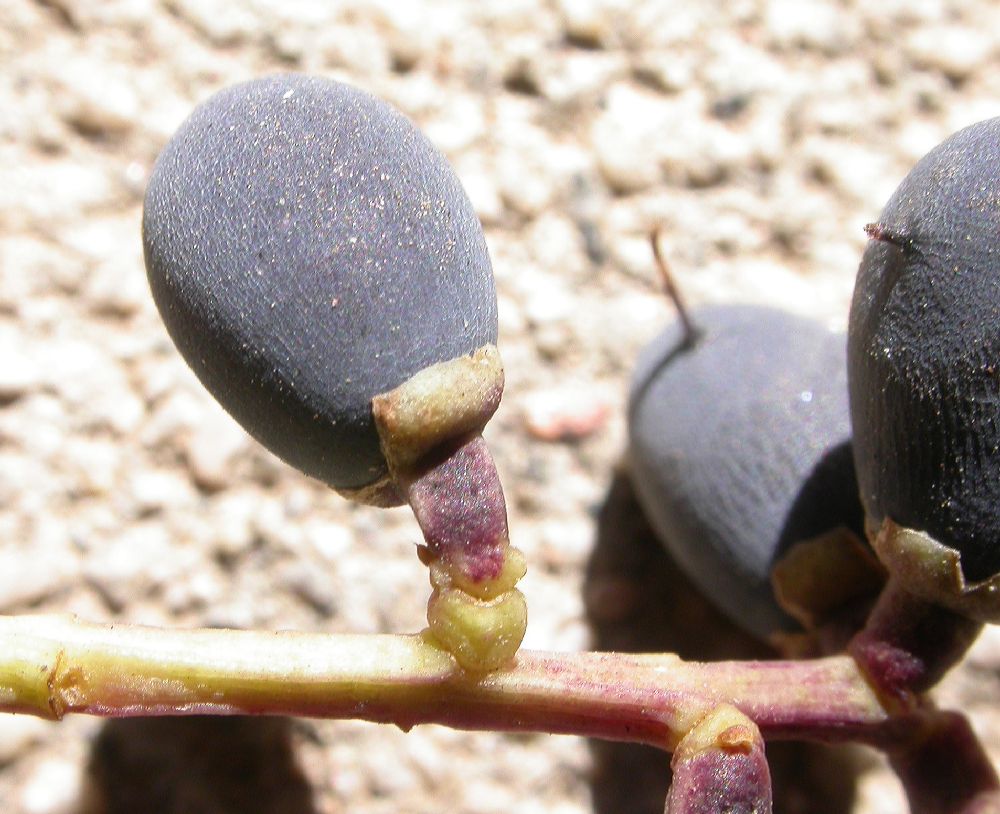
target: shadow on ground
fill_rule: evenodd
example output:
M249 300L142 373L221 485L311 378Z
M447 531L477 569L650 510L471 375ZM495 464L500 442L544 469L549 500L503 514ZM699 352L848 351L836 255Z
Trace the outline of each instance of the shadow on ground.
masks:
M618 472L599 515L596 543L586 573L584 596L595 649L628 652L675 652L687 660L774 659L775 652L743 633L711 606L680 572L649 526L636 500L626 472ZM852 747L832 747L797 743L768 743L767 751L772 774L775 814L848 814L853 809L858 775L869 759L862 750ZM669 755L650 746L593 741L594 775L591 788L597 814L661 814L670 780Z
M279 718L211 717L113 719L104 725L93 745L88 770L88 788L81 814L289 814L316 814L311 790L294 756L291 721Z

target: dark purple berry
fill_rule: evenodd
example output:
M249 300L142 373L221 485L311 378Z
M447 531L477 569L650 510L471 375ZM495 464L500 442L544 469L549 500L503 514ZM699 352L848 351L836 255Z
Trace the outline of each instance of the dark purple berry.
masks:
M762 638L796 625L775 602L770 580L771 569L791 545L843 526L861 535L862 519L851 453L843 338L805 319L771 309L756 307L714 307L695 312L693 321L700 329L691 342L677 324L660 336L642 354L633 383L630 408L631 463L637 492L655 530L696 585L736 622Z
M224 89L197 108L165 147L154 168L145 199L143 226L146 265L152 292L171 336L202 382L253 436L291 465L335 487L349 490L371 484L387 472L370 408L371 397L394 388L425 367L463 355L497 340L496 300L490 262L480 224L454 172L440 154L409 120L385 103L357 89L326 79L280 74Z
M957 132L921 159L898 187L876 222L868 228L870 240L861 263L851 311L849 335L849 385L859 483L869 523L876 529L886 517L903 527L921 531L959 552L965 578L979 581L1000 572L1000 119L992 119Z

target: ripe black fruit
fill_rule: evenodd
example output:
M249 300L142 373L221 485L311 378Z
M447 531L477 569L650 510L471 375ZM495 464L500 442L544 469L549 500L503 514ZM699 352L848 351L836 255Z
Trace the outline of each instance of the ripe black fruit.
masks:
M690 345L678 325L665 332L642 353L634 380L630 408L631 459L637 492L654 528L696 585L738 624L763 638L795 624L776 604L770 582L771 568L791 545L844 525L860 535L862 519L851 453L843 338L807 320L772 309L753 307L714 307L695 312L694 321L701 331Z
M886 517L905 527L921 531L959 552L966 579L981 580L1000 572L1000 133L1000 119L991 119L956 133L925 156L904 179L869 232L872 237L862 259L852 306L849 334L849 384L859 481L869 523L876 528Z
M497 339L496 302L491 268L480 224L459 182L444 158L407 118L374 97L341 83L298 75L278 75L227 88L199 106L162 151L150 179L142 220L146 265L152 292L173 340L204 384L250 433L287 462L339 489L357 489L377 481L386 470L369 404L374 395L391 390L425 367L466 354Z

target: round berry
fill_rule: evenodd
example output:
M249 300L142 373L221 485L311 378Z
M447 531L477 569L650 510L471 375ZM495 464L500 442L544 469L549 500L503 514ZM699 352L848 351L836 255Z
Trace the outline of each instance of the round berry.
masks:
M1000 249L1000 119L990 119L956 133L920 160L895 191L876 223L867 227L871 239L861 261L851 312L848 344L850 397L861 494L871 527L878 528L884 519L926 534L959 553L964 578L978 582L1000 572Z
M699 329L692 339L677 324L656 339L642 354L633 382L630 407L630 455L637 494L655 530L693 582L737 623L762 638L796 625L777 605L769 579L772 567L791 545L843 526L860 535L862 519L851 453L843 338L810 321L768 308L726 306L700 309L692 316Z
M253 436L294 467L339 489L360 489L377 481L387 472L369 405L373 396L391 390L422 369L497 342L495 287L484 238L473 208L447 161L407 118L382 101L355 88L326 79L295 75L277 75L233 86L214 95L196 109L162 151L152 173L145 199L143 228L146 268L154 297L173 341L206 387Z

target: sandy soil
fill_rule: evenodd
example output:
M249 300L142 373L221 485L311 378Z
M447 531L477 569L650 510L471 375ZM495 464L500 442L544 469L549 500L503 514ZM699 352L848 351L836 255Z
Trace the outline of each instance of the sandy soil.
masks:
M497 278L508 393L488 433L507 488L513 538L528 555L529 647L571 650L599 644L685 648L708 633L678 633L698 600L649 576L649 563L671 569L640 527L595 556L596 524L624 446L623 406L633 358L673 315L658 288L646 236L656 225L688 300L769 302L843 329L866 224L915 160L954 129L1000 112L1000 8L987 0L700 2L693 0L341 0L87 0L3 0L0 11L0 612L70 611L92 619L333 631L412 631L422 623L427 577L412 553L419 534L409 513L355 507L281 464L249 440L200 387L166 337L146 287L138 232L143 188L157 152L195 103L226 84L272 71L300 70L348 80L389 100L417 121L455 164L486 227ZM661 811L666 762L562 737L515 737L316 721L143 721L113 724L79 717L56 724L0 715L0 811L45 814L133 812L582 812ZM784 758L782 810L896 812L904 809L898 788L873 756L792 748ZM963 707L1000 759L1000 638L990 630L939 693L946 704ZM653 592L609 629L586 623L586 586L604 568L633 569L644 562L640 587ZM583 421L577 439L544 441L554 413ZM669 614L639 612L667 597ZM638 545L644 559L627 559L625 545Z

